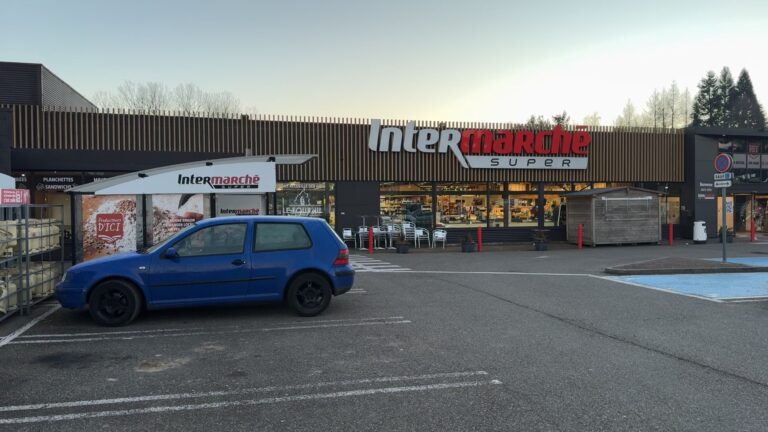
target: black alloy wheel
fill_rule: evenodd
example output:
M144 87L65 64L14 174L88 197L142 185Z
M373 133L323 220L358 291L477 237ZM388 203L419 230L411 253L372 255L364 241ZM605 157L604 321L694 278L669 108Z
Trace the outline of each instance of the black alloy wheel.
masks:
M328 306L332 297L332 293L330 285L326 278L318 274L312 273L306 273L299 276L292 281L288 289L286 300L289 306L299 315L308 317L317 315L324 311Z
M139 314L141 307L141 300L137 289L131 284L127 282L119 280L112 280L103 282L96 287L91 294L89 303L90 313L91 317L99 324L105 326L121 326L126 325L133 321Z

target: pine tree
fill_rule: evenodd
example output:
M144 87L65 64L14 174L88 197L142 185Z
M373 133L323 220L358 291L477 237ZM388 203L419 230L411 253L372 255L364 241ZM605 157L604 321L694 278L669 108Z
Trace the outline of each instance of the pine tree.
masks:
M720 126L722 120L720 116L722 110L718 100L717 89L718 81L714 71L709 71L706 76L698 85L699 91L694 101L692 113L692 126Z
M756 96L748 73L745 68L741 70L735 89L729 101L729 110L731 113L732 122L731 127L764 129L766 123L765 116Z
M720 113L719 111L720 123L718 126L729 127L734 127L734 122L729 101L733 96L736 90L731 72L728 67L723 67L718 80L717 89L717 96Z

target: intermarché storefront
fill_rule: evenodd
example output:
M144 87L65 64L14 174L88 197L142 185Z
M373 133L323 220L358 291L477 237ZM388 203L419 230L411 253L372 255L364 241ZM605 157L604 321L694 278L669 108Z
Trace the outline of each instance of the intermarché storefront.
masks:
M518 125L496 123L418 122L340 118L261 116L183 116L170 113L94 112L59 110L19 105L0 107L0 116L9 119L11 140L5 146L11 157L13 174L28 187L37 191L33 196L36 202L61 202L67 200L58 186L50 185L51 179L75 184L102 177L177 163L234 156L308 154L317 155L305 164L277 166L277 191L270 197L268 213L325 217L338 229L369 224L375 220L409 221L429 229L448 228L450 242L479 226L487 228L483 238L490 241L529 240L532 227L551 227L554 237L568 218L562 206L564 193L597 187L635 185L667 191L668 221L677 223L680 212L680 193L684 179L684 134L682 130L621 130L604 127L556 127L546 130L531 130Z

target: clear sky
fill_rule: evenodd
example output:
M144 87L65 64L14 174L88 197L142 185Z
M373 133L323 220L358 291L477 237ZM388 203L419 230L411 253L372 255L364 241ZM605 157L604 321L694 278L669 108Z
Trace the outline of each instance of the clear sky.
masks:
M695 0L470 1L258 0L178 1L148 0L107 1L3 0L0 6L0 60L42 63L89 98L98 90L113 90L124 81L160 81L172 86L190 81L209 91L231 90L245 106L264 114L277 114L406 119L486 121L523 121L533 114L550 115L566 109L575 122L596 110L605 124L611 124L629 98L640 109L654 89L667 86L674 80L695 94L696 85L709 69L718 71L727 64L736 77L741 67L749 70L759 101L768 105L768 0Z

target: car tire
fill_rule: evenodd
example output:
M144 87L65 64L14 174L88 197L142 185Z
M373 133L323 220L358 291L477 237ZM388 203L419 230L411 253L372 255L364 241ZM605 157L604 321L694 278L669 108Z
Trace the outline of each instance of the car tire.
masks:
M132 284L128 282L120 280L108 280L96 286L90 296L89 303L89 311L92 318L98 325L113 327L126 325L132 322L138 315L141 310L141 298L137 288Z
M288 306L301 316L308 317L315 316L323 312L328 306L332 296L332 292L330 284L326 278L316 273L305 273L296 277L290 284L287 290L286 299Z

